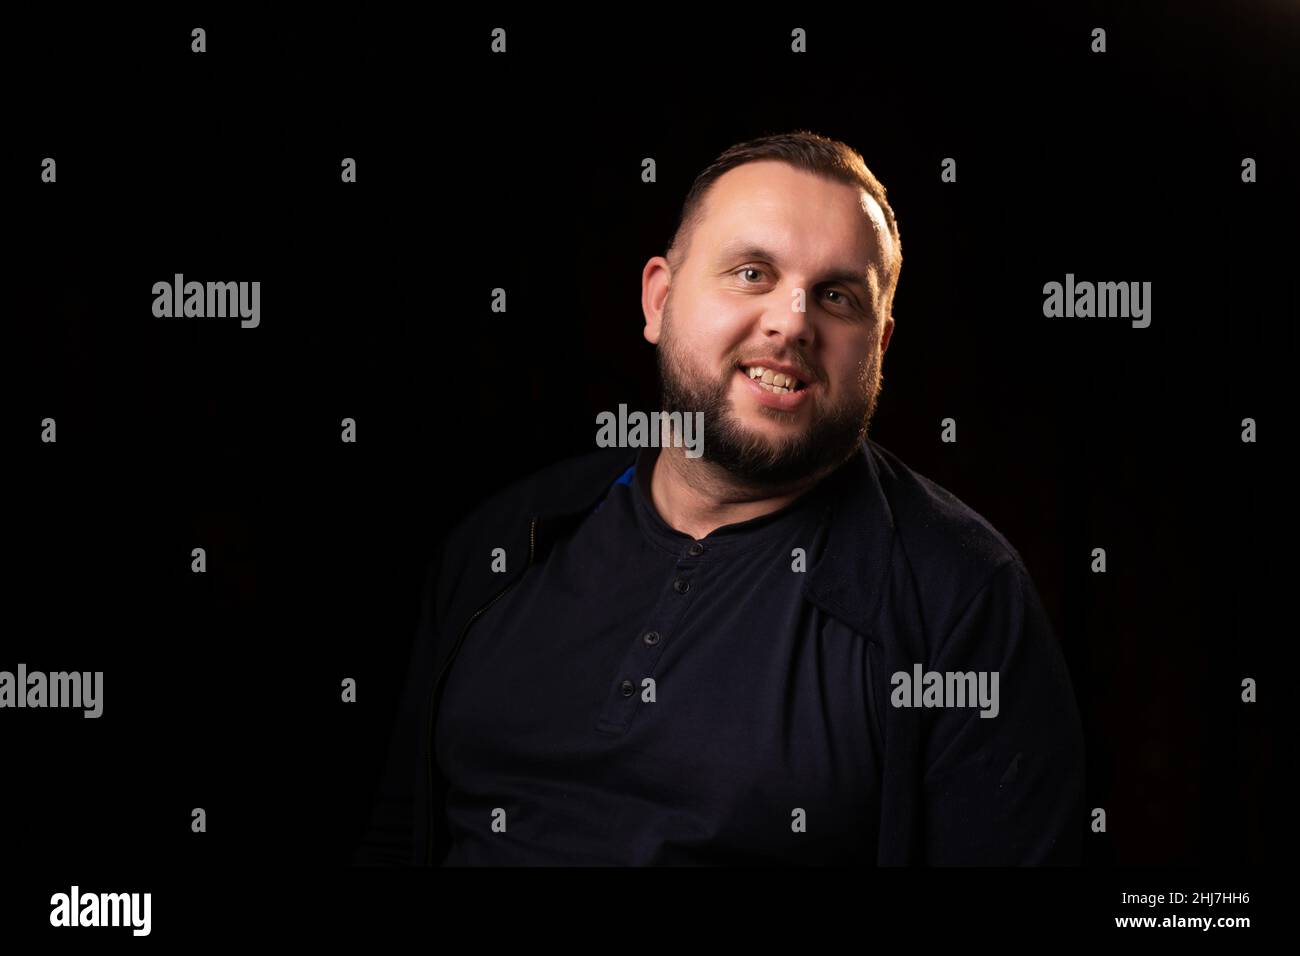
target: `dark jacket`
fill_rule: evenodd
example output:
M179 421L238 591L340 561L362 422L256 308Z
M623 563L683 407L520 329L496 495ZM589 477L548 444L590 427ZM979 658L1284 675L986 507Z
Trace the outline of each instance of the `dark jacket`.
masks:
M877 716L883 748L878 864L994 864L1078 863L1085 822L1083 815L1084 740L1070 679L1040 599L1017 551L977 513L868 438L848 463L847 492L835 501L802 584L803 596L853 629L879 656L877 701L891 701L890 676L921 663L926 671L999 671L1001 713L989 720L974 710L883 706ZM427 570L421 611L386 774L366 837L353 859L362 864L439 863L451 845L441 803L447 785L432 757L433 722L447 672L476 618L536 563L545 561L551 544L574 528L636 458L637 449L607 449L556 463L494 494L452 528ZM493 573L490 562L495 548L506 549L508 573Z

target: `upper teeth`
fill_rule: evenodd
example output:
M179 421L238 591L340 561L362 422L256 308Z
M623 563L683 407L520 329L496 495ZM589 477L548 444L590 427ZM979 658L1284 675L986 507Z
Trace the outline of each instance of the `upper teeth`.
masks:
M752 366L744 369L751 379L760 379L767 384L785 388L792 388L797 384L798 380L792 376L780 372L776 372L761 366Z

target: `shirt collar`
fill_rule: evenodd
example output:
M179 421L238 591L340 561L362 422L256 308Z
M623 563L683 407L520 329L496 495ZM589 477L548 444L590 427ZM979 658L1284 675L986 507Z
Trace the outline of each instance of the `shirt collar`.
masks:
M816 561L808 567L803 592L812 601L861 632L869 632L890 582L895 552L896 522L885 485L896 488L905 478L892 455L867 438L838 471L823 483L830 506L824 511L815 542ZM570 522L576 522L607 493L612 483L640 456L636 450L624 448L600 455L584 457L568 469L564 481L552 485L545 501L534 501L533 512L542 522L537 536L544 542Z
M699 556L703 559L744 551L749 553L786 540L802 526L814 531L824 519L823 512L828 504L826 493L827 479L807 491L794 501L775 511L749 519L720 526L698 541L705 549ZM692 557L691 546L697 543L691 536L669 525L662 517L653 501L652 478L660 448L646 446L638 453L633 484L633 504L638 526L649 539L662 548L683 557ZM810 539L802 547L810 548Z

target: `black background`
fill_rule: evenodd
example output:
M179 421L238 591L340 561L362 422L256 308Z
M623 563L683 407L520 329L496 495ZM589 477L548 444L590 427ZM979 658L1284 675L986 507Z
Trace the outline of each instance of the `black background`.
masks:
M174 881L295 869L282 894L364 877L342 871L364 829L418 612L420 575L445 527L489 492L542 465L593 448L597 411L658 405L653 350L641 337L640 270L665 248L690 180L731 143L802 127L848 141L888 187L905 254L874 439L981 512L1025 556L1067 655L1088 737L1088 806L1107 809L1108 833L1086 835L1087 870L1132 891L1124 866L1208 866L1172 888L1238 889L1280 856L1274 829L1279 704L1288 692L1278 654L1294 625L1281 614L1294 568L1285 506L1296 291L1294 126L1299 18L1292 3L1083 4L1068 12L913 9L911 17L854 7L786 11L552 13L226 20L201 11L133 21L78 18L11 25L4 185L10 290L4 368L9 515L2 669L104 671L104 715L12 709L0 714L8 872L39 872L16 923L46 924L49 895L79 880L89 890L155 889L155 906ZM151 285L178 272L195 281L262 281L261 322L153 318ZM1152 282L1152 323L1042 317L1042 286L1070 272L1079 280ZM1108 891L1078 909L1093 924L1124 913ZM508 29L508 55L488 52L492 27ZM788 52L792 27L808 30L808 55ZM191 547L207 548L208 573L190 573ZM957 418L959 442L940 442L940 419ZM1089 53L1092 27L1107 28L1107 53ZM1107 549L1108 574L1088 571L1093 547ZM339 442L341 418L357 419L358 443ZM339 182L342 157L357 159L358 183ZM208 53L190 53L192 27L206 27ZM58 160L58 183L39 182L43 157ZM1240 703L1245 676L1258 679L1259 703ZM58 444L38 440L45 416L58 420ZM358 680L358 703L340 703L342 678ZM207 809L208 833L190 832L191 808ZM1240 182L1244 156L1258 160L1258 183ZM1239 441L1243 417L1258 421L1258 443ZM958 182L940 182L942 158L957 158ZM508 289L508 313L489 310L496 286ZM642 158L656 159L658 182L641 182Z

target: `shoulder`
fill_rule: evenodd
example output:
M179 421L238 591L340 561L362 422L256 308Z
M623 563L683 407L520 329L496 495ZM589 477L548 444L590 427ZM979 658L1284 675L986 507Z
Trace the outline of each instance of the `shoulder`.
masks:
M563 458L515 477L502 487L475 502L465 502L459 508L461 513L447 534L448 538L474 537L516 527L533 515L560 512L579 508L596 499L627 465L628 449L602 449Z
M925 606L942 616L961 607L990 584L1000 582L1019 589L1028 579L1028 572L1017 549L980 512L946 488L902 462L896 455L871 440L868 447L893 524L896 540L895 560L904 564Z

